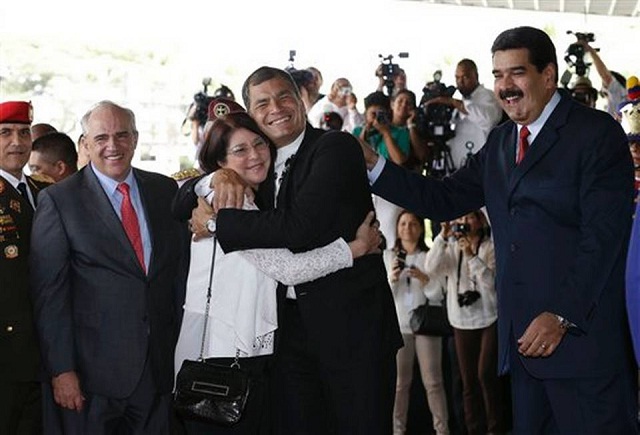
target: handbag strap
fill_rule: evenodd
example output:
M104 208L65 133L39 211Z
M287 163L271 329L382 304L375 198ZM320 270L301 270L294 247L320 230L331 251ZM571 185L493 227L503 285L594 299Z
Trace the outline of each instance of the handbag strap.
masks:
M213 245L210 271L207 292L206 298L205 315L203 327L202 337L199 358L198 356L198 361L204 361L204 351L206 339L206 334L209 316L212 287L212 282L213 278L217 243L216 233L213 233L212 240ZM230 366L240 368L239 362L240 350L236 349L234 361Z
M217 238L215 232L212 238L213 247L209 279L206 298L205 315L201 342L200 353L198 359L200 361L204 361L204 352L206 337L206 333L208 324L208 320L210 308L210 304L212 288L212 281L214 270L215 259L217 242Z

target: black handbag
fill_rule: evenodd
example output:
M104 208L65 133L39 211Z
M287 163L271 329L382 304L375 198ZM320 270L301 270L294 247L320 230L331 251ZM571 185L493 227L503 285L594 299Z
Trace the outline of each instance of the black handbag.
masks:
M204 349L211 295L211 290L216 247L216 238L214 234L213 241L213 250L207 297L200 355L197 360L184 360L177 375L176 386L173 397L173 408L180 417L189 420L194 420L225 425L232 425L240 421L249 395L251 383L249 374L240 368L239 359L239 352L236 352L235 361L229 366L213 363L204 359Z
M412 310L410 318L410 327L414 334L418 335L439 336L444 337L453 335L453 330L449 322L446 305L446 297L444 297L442 306L433 305L429 305L429 300Z

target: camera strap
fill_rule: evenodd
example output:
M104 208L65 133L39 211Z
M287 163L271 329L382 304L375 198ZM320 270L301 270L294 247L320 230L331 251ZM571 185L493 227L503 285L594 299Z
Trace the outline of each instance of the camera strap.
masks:
M457 269L456 294L460 294L460 290L459 292L460 287L461 273L462 262L463 258L463 254L462 250L459 250L459 253ZM479 247L482 242L482 240L480 240L476 248L476 256L479 251ZM472 280L474 290L476 290L476 284L475 280Z
M459 290L460 286L461 272L461 268L463 256L462 250L459 250L459 254L457 268L457 275L456 288L456 292L459 296L460 292Z

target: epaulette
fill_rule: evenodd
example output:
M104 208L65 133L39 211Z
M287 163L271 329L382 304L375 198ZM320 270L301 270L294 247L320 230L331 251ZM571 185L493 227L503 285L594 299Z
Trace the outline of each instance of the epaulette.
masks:
M31 174L29 177L35 181L43 183L55 183L54 179L46 175L42 174Z
M190 169L185 169L170 175L170 177L177 181L184 181L188 179L200 176L202 173L199 169L195 168L188 168Z

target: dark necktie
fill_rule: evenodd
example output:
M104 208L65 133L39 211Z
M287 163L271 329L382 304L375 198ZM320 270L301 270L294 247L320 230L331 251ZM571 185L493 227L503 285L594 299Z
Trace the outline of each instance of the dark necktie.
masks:
M17 189L25 199L30 206L31 206L31 204L27 190L27 186L24 182L20 182L17 187Z
M523 126L520 131L519 136L519 140L518 151L516 159L516 164L519 164L522 160L528 149L529 148L528 137L530 133L527 126Z
M118 185L117 190L122 194L123 198L121 206L121 213L122 223L126 233L133 247L139 262L143 270L146 272L145 262L141 236L138 218L130 198L130 186L126 183L122 183Z

